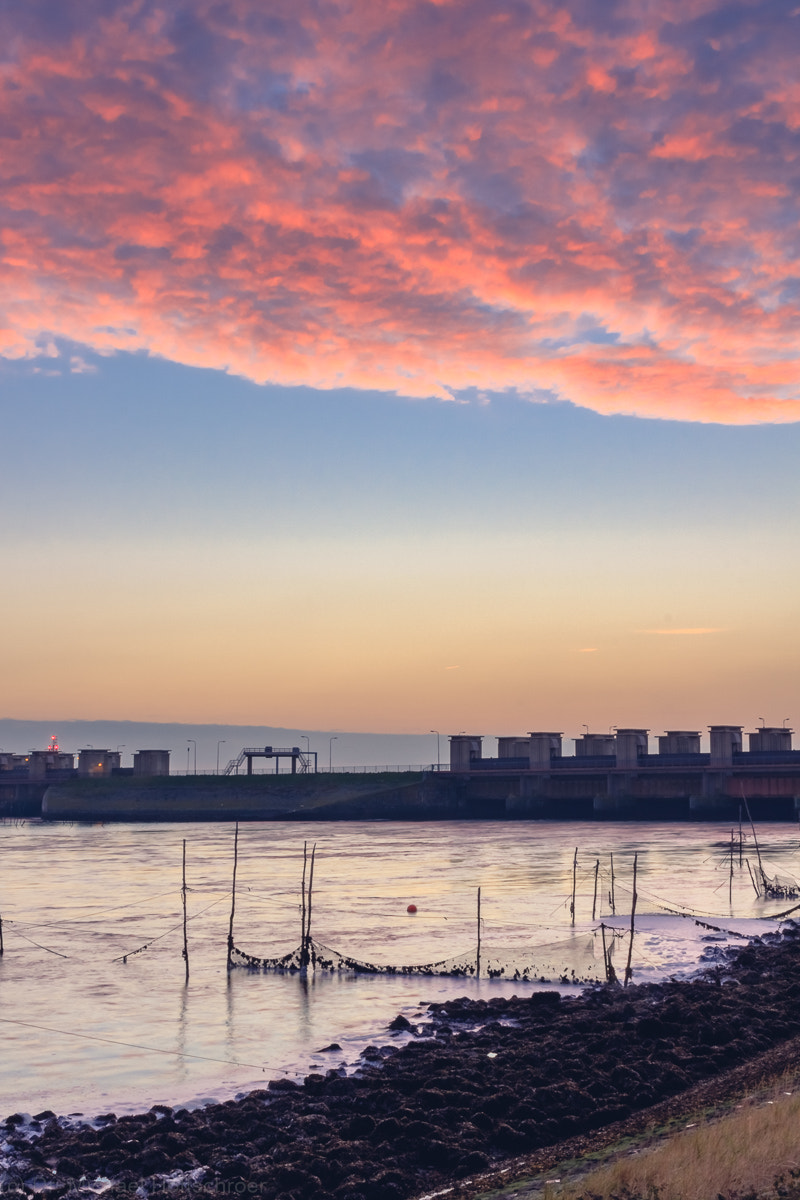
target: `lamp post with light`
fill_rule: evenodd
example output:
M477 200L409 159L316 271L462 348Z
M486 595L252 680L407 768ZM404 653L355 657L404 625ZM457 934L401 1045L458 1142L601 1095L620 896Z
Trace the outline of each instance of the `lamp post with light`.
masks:
M329 740L329 773L332 773L332 744L333 740L338 740L338 735L333 735Z
M195 739L187 739L187 743L191 743L194 749L193 756L193 773L197 775L197 744ZM189 750L187 744L187 776L189 773Z
M440 734L438 730L431 730L430 733L436 735L437 739L437 771L441 770L440 769Z
M219 763L220 747L222 744L226 744L226 739L221 739L217 741L216 764L216 774L219 775Z

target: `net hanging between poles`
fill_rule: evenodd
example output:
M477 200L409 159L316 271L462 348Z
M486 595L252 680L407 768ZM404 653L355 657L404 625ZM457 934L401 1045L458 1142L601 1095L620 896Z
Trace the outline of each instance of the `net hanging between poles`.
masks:
M607 927L605 931L607 945L604 953L600 930L555 942L529 947L500 947L481 950L481 977L533 982L551 982L567 984L586 984L606 981L614 946L621 934ZM309 970L332 973L472 977L476 976L477 956L474 950L431 963L409 965L372 963L345 954L310 939L304 956L302 946L280 957L258 957L233 946L231 950L231 966L257 972L300 973L306 963Z
M800 887L796 879L789 875L777 872L773 875L769 875L760 864L755 878L761 883L760 892L765 898L786 899L792 899L800 896Z

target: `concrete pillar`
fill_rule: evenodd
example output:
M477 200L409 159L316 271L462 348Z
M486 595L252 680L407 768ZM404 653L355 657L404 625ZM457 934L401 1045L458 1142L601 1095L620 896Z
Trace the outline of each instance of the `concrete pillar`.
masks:
M529 759L530 769L549 770L552 758L560 758L562 754L562 733L548 732L532 732L528 735L530 740Z
M588 733L575 739L575 754L578 759L591 756L605 756L614 755L616 751L615 739L613 734L596 734Z
M529 738L525 737L509 736L511 737L499 737L497 757L500 759L521 758L529 758Z
M449 738L450 744L450 771L468 771L472 762L482 759L482 735L454 735Z
M119 752L102 749L97 750L89 748L80 750L79 755L78 772L80 777L94 777L109 776L113 768L119 768L121 756Z
M658 751L659 755L668 754L700 754L700 733L696 731L672 730L674 731L666 731L665 736L658 736Z
M647 754L648 748L648 729L624 729L618 728L616 736L616 764L617 768L634 769L639 765L640 754Z
M792 750L792 736L793 730L783 727L764 727L756 731L748 734L749 752L762 753L786 752Z
M168 776L170 771L170 750L141 750L133 754L133 772L134 776L152 777L157 776Z
M710 767L728 767L733 765L733 753L742 751L742 726L720 725L709 727L710 733Z

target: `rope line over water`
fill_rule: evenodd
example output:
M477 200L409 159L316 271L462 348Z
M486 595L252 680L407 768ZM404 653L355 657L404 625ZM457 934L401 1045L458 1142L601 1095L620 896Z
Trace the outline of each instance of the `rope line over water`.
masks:
M172 926L163 933L155 936L151 938L145 943L133 951L130 951L111 960L113 962L126 962L128 958L146 951L152 944L163 939L176 930L183 927L183 919L176 924ZM214 901L187 919L189 921L196 919L212 908L223 900L227 898L226 894L223 894Z
M272 1070L282 1070L283 1075L287 1072L268 1063L256 1064L228 1059L199 1055L188 1052L164 1049L105 1037L40 1025L29 1022L0 1017L0 1023L18 1026L56 1034L63 1036L104 1043L169 1056L250 1068L261 1071Z

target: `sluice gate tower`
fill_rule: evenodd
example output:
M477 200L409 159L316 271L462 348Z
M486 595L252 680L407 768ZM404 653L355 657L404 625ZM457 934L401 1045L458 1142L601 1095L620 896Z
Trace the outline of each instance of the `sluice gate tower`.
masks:
M785 727L763 727L747 734L748 750L743 749L743 726L717 725L709 727L710 751L702 753L700 731L670 730L657 738L657 752L650 753L649 729L621 728L604 733L586 733L575 740L574 755L564 755L562 732L538 731L515 737L499 737L496 757L483 756L483 736L462 734L450 736L450 776L459 780L467 800L510 816L652 819L667 818L725 819L738 816L740 806L762 818L795 820L800 812L800 751L792 749L792 730Z

